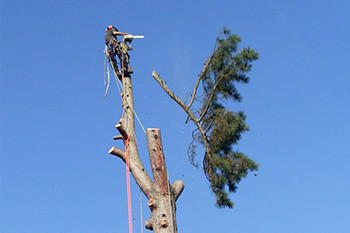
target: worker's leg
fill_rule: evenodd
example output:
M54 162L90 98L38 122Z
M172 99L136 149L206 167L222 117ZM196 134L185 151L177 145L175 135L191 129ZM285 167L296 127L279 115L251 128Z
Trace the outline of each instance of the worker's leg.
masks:
M129 59L129 55L127 52L125 55L126 64L127 68L127 72L130 74L134 73L133 72L130 67Z
M129 46L124 43L120 43L121 52L123 53L125 62L125 66L123 67L126 67L127 72L130 74L134 73L133 72L130 67L129 58L130 57L128 53L129 48L127 47Z
M122 75L119 70L118 67L118 66L116 58L117 54L116 43L112 40L111 40L108 45L108 47L110 58L111 61L110 61L113 65L113 67L119 79L121 79Z

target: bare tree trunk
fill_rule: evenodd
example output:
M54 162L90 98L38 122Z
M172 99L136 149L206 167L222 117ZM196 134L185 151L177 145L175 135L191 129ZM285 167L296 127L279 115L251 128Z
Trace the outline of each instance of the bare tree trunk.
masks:
M176 214L176 209L175 202L181 193L184 187L183 181L175 181L171 187L168 179L168 175L166 167L162 144L161 140L160 129L147 129L147 137L148 147L153 175L154 179L154 199L150 199L148 204L152 212L152 218L146 222L146 228L153 230L154 232L165 233L177 233Z
M131 172L137 184L149 200L148 205L150 207L152 215L150 219L145 222L145 227L156 233L177 233L176 216L176 208L175 203L184 188L184 184L181 180L176 181L170 186L164 158L163 149L160 136L160 129L147 129L147 139L152 170L154 181L151 180L142 163L138 152L137 143L135 132L134 109L131 77L123 77L123 83L124 90L123 94L125 114L124 118L120 120L116 127L121 135L119 136L115 136L115 139L123 139L125 143L128 143L129 164ZM126 154L123 150L112 147L109 152L126 162Z

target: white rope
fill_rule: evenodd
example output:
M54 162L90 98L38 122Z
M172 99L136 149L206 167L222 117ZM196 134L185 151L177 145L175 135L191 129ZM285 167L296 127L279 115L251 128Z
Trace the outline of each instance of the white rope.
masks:
M104 62L103 74L104 82L104 86L106 86L106 56L105 55L103 56ZM105 54L105 49L104 52Z
M107 77L107 84L105 94L104 96L107 97L108 89L109 91L110 81L110 72L108 66L107 67L107 71L106 69Z
M108 89L109 91L110 81L110 73L109 68L106 61L107 57L106 55L106 51L107 47L105 47L104 54L105 52L104 61L104 86L106 86L106 89L104 97L107 97ZM107 75L107 83L106 80L106 73Z

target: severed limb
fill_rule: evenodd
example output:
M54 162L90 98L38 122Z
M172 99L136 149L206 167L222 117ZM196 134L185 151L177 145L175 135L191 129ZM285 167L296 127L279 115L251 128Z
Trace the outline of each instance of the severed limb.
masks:
M109 154L114 155L118 157L124 161L124 162L126 161L125 156L125 152L123 150L113 147L108 151Z
M115 126L121 135L124 141L126 141L128 138L129 137L123 125L123 118L121 118L119 122Z

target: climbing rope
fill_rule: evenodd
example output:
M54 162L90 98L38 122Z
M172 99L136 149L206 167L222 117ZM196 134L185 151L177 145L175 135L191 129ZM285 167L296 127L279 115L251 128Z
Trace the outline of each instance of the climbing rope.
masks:
M127 192L128 211L128 217L129 229L129 233L131 233L133 232L132 227L132 214L131 199L131 195L130 176L130 167L129 148L128 150L129 144L129 136L128 138L124 140L125 146L125 155L126 173Z
M106 88L105 95L103 96L107 97L108 89L109 91L110 81L110 75L109 68L106 61L107 57L107 47L106 45L104 52L105 52L104 61L104 85ZM107 74L107 78L106 80L106 76Z

